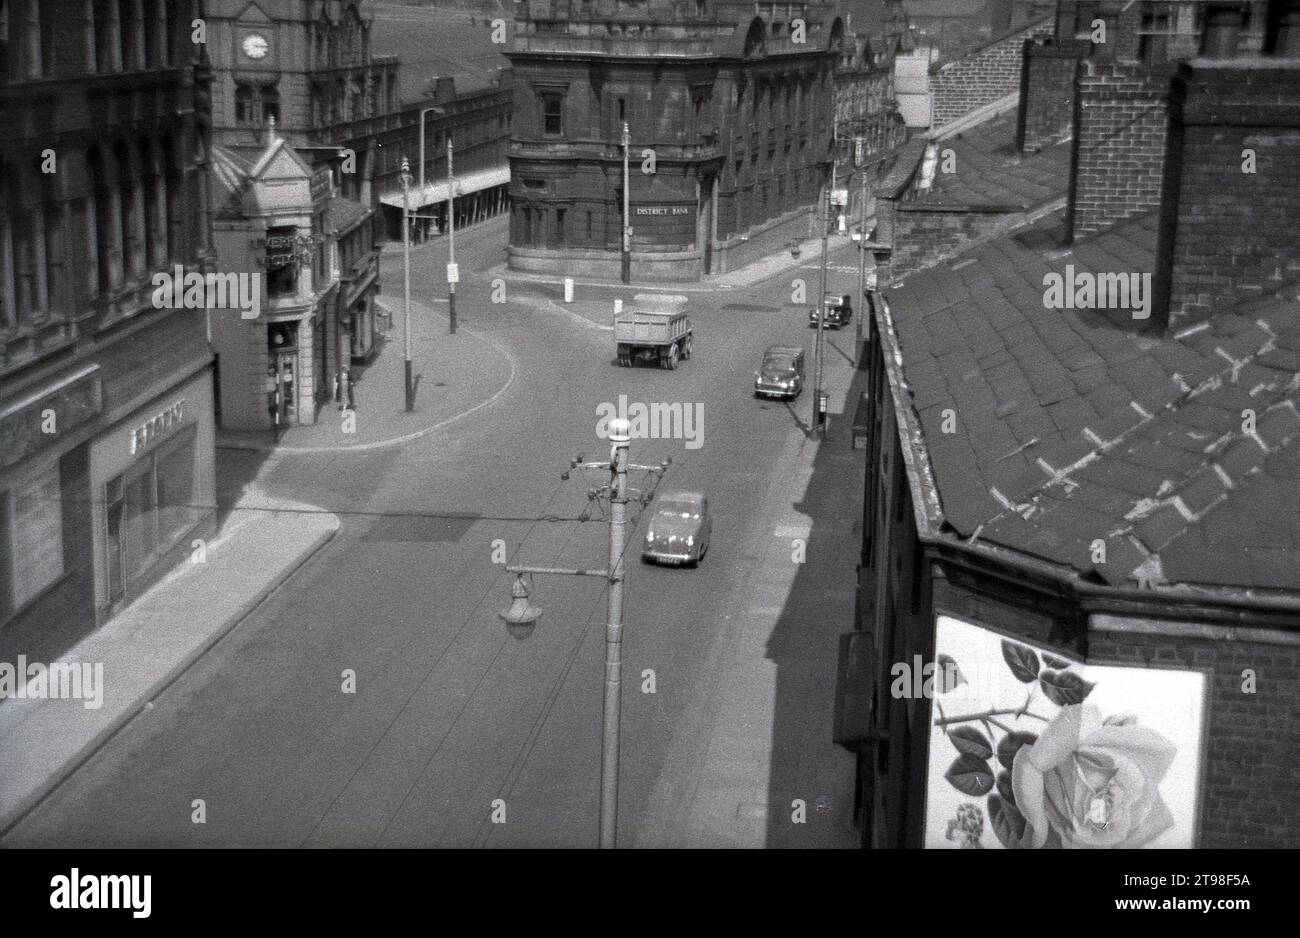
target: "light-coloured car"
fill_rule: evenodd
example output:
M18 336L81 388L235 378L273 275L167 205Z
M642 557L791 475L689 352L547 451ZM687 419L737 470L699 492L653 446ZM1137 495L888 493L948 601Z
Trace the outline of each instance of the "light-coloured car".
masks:
M642 560L654 562L697 565L708 549L711 533L711 522L707 498L699 492L675 492L662 495L656 500L643 545Z
M804 349L797 347L771 346L765 351L759 370L755 372L754 395L762 397L794 399L798 397L804 386Z

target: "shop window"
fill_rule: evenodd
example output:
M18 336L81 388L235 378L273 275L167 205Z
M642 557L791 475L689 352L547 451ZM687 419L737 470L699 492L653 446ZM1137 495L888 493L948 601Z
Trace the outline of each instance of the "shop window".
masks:
M547 92L540 95L542 114L542 133L547 136L563 136L563 95L553 92Z
M39 475L0 493L0 541L9 560L0 566L0 620L26 607L64 574L63 539L63 511L59 467L53 462Z
M296 296L298 287L298 264L295 252L295 238L297 229L290 225L268 229L266 245L267 295L271 298L278 298Z
M195 503L194 479L196 427L190 426L107 483L105 489L106 529L107 534L106 569L110 602L119 598L170 548L194 525L202 511Z

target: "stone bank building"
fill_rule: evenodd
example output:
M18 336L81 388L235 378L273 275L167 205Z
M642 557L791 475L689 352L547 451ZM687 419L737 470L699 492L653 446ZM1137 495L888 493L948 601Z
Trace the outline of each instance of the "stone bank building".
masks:
M631 278L635 279L693 279L724 272L810 235L818 197L829 182L835 69L846 38L845 24L833 3L743 3L720 0L620 2L616 0L528 0L517 5L514 45L509 55L514 71L514 120L509 152L511 216L509 262L511 269L617 278L620 274L623 214L623 124L630 133ZM642 172L652 150L655 172Z

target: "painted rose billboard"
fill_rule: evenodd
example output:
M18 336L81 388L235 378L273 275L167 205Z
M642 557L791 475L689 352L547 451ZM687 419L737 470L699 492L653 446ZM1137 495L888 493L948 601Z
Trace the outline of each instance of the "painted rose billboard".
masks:
M1085 848L1191 847L1195 845L1203 725L1204 675L1196 671L1083 665L1029 643L945 616L938 616L936 653L944 678L933 683L927 789L925 846L930 847Z

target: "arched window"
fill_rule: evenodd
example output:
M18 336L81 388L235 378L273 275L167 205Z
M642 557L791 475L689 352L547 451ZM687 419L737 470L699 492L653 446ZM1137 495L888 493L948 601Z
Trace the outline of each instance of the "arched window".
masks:
M160 45L161 31L161 12L159 0L142 0L142 10L144 35L143 58L146 67L156 67L163 64L162 51Z
M139 209L137 203L137 188L140 182L136 175L137 167L135 155L125 141L119 141L114 148L114 157L117 164L121 227L120 242L123 248L123 270L128 279L143 266L140 262L143 245L137 234L139 227Z
M236 84L235 97L235 120L238 125L251 125L254 121L253 112L254 92L252 86L242 82Z
M113 235L111 209L111 185L102 151L97 147L90 150L87 156L87 162L92 192L94 230L93 240L97 246L97 268L95 274L95 287L98 294L106 294L111 287L111 257L116 241Z
M95 70L100 73L107 73L113 71L113 47L114 41L113 26L114 0L94 0L92 12L93 22L93 36L95 48Z
M0 84L6 83L9 78L10 59L9 32L9 5L7 0L0 0ZM0 318L0 323L4 322L3 318Z
M280 108L280 98L276 84L268 84L261 87L261 122L268 125L273 119L278 125L281 121Z

